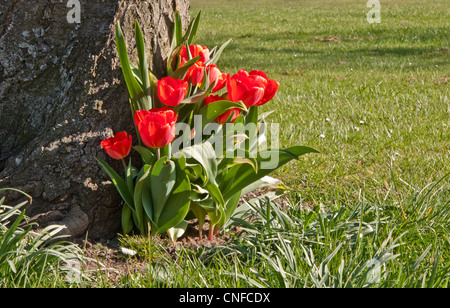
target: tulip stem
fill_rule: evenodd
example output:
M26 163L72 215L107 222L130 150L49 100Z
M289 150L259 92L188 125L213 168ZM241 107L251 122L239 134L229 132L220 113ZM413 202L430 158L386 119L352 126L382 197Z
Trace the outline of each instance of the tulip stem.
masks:
M210 225L208 237L209 242L210 241L212 241L214 237L214 226L212 225Z
M123 157L121 160L123 165L126 171L127 167L126 163Z
M158 148L156 152L157 156L157 160L159 160L161 155L160 152L160 148Z

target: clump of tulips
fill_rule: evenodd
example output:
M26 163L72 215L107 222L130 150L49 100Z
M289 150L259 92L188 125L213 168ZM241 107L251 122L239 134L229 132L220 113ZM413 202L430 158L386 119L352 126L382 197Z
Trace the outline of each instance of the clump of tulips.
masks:
M137 230L142 234L158 234L167 233L173 241L183 234L190 219L198 218L200 238L205 220L209 216L210 225L208 239L221 230L234 213L242 195L266 185L276 185L280 188L280 182L266 175L290 161L315 150L304 146L296 146L285 149L267 148L267 124L265 120L268 113L259 114L258 107L272 100L280 85L261 71L254 70L249 72L243 69L232 75L222 72L217 65L219 58L229 41L218 48L209 49L193 42L199 25L200 15L193 19L184 35L180 15L176 11L172 43L167 61L167 76L158 80L148 69L142 33L137 21L135 25L136 44L139 62L136 66L129 62L126 44L119 23L116 27L116 41L123 74L130 96L130 105L138 139L133 147L132 137L126 132L118 132L115 136L101 142L101 146L112 159L123 160L124 176L120 175L101 159L97 160L110 177L124 201L122 213L122 226L124 234ZM142 161L137 169L131 160L125 161L132 148L139 153Z

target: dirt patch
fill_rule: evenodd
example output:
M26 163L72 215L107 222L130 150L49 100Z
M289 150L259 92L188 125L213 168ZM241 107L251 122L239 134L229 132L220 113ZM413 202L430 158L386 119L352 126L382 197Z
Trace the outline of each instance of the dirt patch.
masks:
M317 41L324 42L339 42L343 40L338 36L328 36L330 37L322 38L316 38Z
M434 80L434 83L438 85L449 84L450 84L450 76L443 76L438 79L439 80Z
M436 50L435 51L426 53L426 56L432 56L449 55L450 53L450 48L446 47L443 47L445 48L441 48Z
M106 281L111 284L115 284L123 277L135 273L147 274L148 269L149 257L150 255L148 251L138 251L122 246L119 234L114 239L93 241L88 239L77 239L73 241L81 247L84 253L85 261L83 269L88 275L101 276L103 279L94 279L94 281ZM172 243L169 238L156 236L152 237L152 241L160 247L158 253L151 253L153 257L152 261L163 264L166 263L159 254L163 254L165 258L175 260L177 256L177 249L184 247L196 251L201 248L210 248L224 245L233 237L228 233L218 233L212 240L208 240L207 237L209 226L209 221L205 222L203 230L203 238L198 237L199 226L197 220L191 221L184 235L178 239L176 243ZM231 232L238 232L237 228L233 228ZM129 249L128 254L123 248ZM130 256L129 252L137 253ZM141 237L142 241L148 240Z

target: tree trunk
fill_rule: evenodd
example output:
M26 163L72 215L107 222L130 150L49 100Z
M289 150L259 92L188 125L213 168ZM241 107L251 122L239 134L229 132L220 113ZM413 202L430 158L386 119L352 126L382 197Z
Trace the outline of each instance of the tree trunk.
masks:
M129 96L123 79L115 43L115 23L119 21L127 41L130 55L137 65L137 54L134 41L134 21L138 20L144 34L150 70L158 77L164 75L163 62L169 50L175 8L179 10L184 19L183 24L187 27L189 16L189 0L94 0L68 1L42 0L36 5L29 1L11 0L1 0L0 5L0 188L7 187L19 188L33 196L33 202L25 212L42 226L55 223L67 225L67 233L77 237L87 232L91 238L107 237L120 230L120 220L122 200L107 176L97 163L95 156L108 161L118 172L123 168L120 162L110 160L100 146L100 141L120 131L134 132L133 124L128 102ZM7 196L9 201L19 198L19 194L12 193ZM77 16L77 1L82 11Z

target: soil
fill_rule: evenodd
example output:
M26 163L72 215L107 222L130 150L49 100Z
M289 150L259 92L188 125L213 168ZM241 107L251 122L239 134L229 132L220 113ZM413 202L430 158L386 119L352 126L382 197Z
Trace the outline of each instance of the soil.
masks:
M137 256L130 256L121 251L120 235L108 240L102 239L96 241L84 238L73 239L72 241L77 244L83 250L86 261L84 271L93 273L100 269L110 283L115 283L122 277L132 272L141 271L143 274L147 268L148 259ZM183 236L179 238L174 245L169 238L165 238L154 237L151 239L165 247L165 257L176 258L176 250L180 247L185 247L195 251L201 248L208 248L225 245L232 237L229 233L216 234L212 240L208 240L207 236L210 224L206 221L203 228L203 235L201 239L199 237L199 226L196 220L192 220ZM239 232L236 228L229 230L233 233Z

